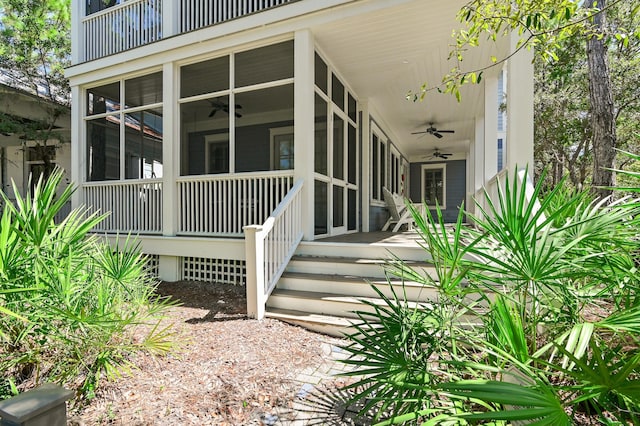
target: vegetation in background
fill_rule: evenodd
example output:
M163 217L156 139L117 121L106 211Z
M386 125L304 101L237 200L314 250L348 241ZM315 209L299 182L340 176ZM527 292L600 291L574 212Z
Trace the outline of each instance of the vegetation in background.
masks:
M640 214L640 201L630 198L609 203L594 199L586 192L567 191L559 184L537 205L531 201L540 195L541 183L527 196L526 175L521 172L505 182L498 196L472 216L462 211L455 226L445 226L440 212L422 217L414 210L417 227L436 272L435 277L394 260L389 272L432 288L438 294L418 308L409 306L400 297L389 299L371 313L359 312L361 322L347 349L353 355L346 362L361 367L354 374L367 374L351 386L357 391L355 402L379 413L378 424L506 424L567 425L596 420L604 424L640 424L640 319L638 229ZM477 229L462 224L465 214L474 221Z
M0 0L0 82L35 95L37 106L42 114L40 119L24 119L19 117L11 110L0 113L0 134L15 135L21 139L36 142L34 148L44 163L46 176L53 171L55 152L47 147L69 142L68 129L60 131L61 124L59 120L63 115L68 115L71 103L71 95L68 81L64 75L64 68L70 66L71 48L70 23L70 0Z
M113 378L134 368L129 356L137 350L163 354L173 347L171 330L159 326L163 313L170 304L154 296L155 283L145 270L145 260L134 243L128 239L121 250L116 252L89 232L105 216L89 215L82 209L76 209L58 223L53 220L73 193L69 186L62 194L55 194L63 174L57 169L46 182L40 180L32 194L17 198L14 205L2 194L5 204L0 221L0 384L0 399L46 382L55 382L77 390L78 397L90 397L103 378Z
M581 189L590 183L593 164L591 117L589 110L589 99L585 96L589 91L586 46L579 38L564 40L563 48L557 51L557 60L546 61L538 57L535 63L534 131L536 176L540 176L543 169L548 167L550 171L546 176L546 187L552 187L558 184L564 175L569 175L569 181L574 188ZM628 29L640 28L640 15L633 12L634 2L621 2L607 10L608 31L605 40L608 45L608 52L616 127L616 148L636 152L640 147L640 101L640 37L634 36L623 38L614 36ZM635 161L623 155L618 155L616 159L617 168L624 169L638 167Z
M638 24L640 5L637 1L618 0L578 1L574 0L472 0L465 4L458 13L458 20L466 26L454 33L454 41L449 57L453 64L451 71L435 84L426 82L416 93L409 93L409 98L422 100L429 91L435 90L453 94L460 100L460 85L480 83L484 71L502 64L512 56L487 58L486 66L476 69L467 69L464 59L469 49L515 35L517 43L514 50L532 49L539 65L547 66L567 78L565 71L578 71L584 80L564 80L571 86L584 86L582 92L572 88L572 97L559 97L558 102L567 102L554 115L553 106L538 104L538 110L545 110L556 118L550 125L561 127L562 133L550 132L558 149L546 152L558 167L566 166L576 180L584 182L587 174L582 170L573 170L577 166L584 167L587 162L590 166L591 191L601 196L610 195L610 189L614 184L612 169L615 161L615 149L621 147L617 137L620 121L625 119L619 115L632 104L637 108L637 86L632 83L637 77L637 47L640 42L640 28ZM579 111L577 119L587 125L576 128L572 125L566 126L561 123L563 113L572 116L574 111ZM629 138L625 128L622 132L623 141ZM563 69L569 59L573 62L572 67ZM538 86L546 86L546 81L538 79ZM631 80L619 87L620 80ZM538 114L538 120L548 120ZM580 127L587 131L580 135ZM616 91L616 85L624 92ZM537 161L546 161L538 156Z

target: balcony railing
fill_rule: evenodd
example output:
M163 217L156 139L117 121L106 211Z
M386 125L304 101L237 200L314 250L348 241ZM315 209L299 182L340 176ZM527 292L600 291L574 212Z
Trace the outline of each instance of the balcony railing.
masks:
M295 1L296 0L125 0L119 4L82 18L82 26L83 54L79 56L81 61L88 61L135 48L170 36L195 30L227 21ZM172 22L171 18L178 23L170 28L166 28L166 22Z
M162 6L163 0L131 0L83 18L84 61L95 59L134 48L159 40L163 37L162 18Z

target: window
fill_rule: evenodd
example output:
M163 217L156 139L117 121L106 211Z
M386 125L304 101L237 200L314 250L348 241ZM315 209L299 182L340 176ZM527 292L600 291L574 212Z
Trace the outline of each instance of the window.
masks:
M439 205L441 209L446 209L446 164L426 164L422 166L422 198L428 206L433 207Z
M270 130L271 138L271 170L288 170L294 168L294 142L294 131L293 127L286 127L284 128L276 128Z
M208 135L205 138L205 173L209 174L228 173L229 171L229 135L225 133L220 134Z
M498 138L497 145L497 168L498 172L502 170L504 165L504 151L503 140L502 138Z
M162 151L163 147L162 112L162 72L157 72L152 74L119 81L88 89L87 94L86 124L87 156L87 181L158 178L162 177Z
M55 162L56 158L56 147L53 145L46 145L38 144L35 146L30 146L26 148L26 161L27 169L30 175L30 185L31 192L32 194L41 176L44 182L51 174L56 166Z

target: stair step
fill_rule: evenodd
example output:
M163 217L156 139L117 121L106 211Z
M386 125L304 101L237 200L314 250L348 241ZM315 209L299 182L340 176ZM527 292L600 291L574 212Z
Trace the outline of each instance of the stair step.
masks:
M422 261L429 260L429 254L422 248L417 245L411 246L397 244L385 244L373 243L369 244L353 243L304 242L301 242L296 251L297 255L313 256L342 257L354 257L354 252L359 257L374 259L391 259L397 257L406 261Z
M266 317L278 319L285 322L303 327L313 331L341 338L348 334L352 334L355 330L352 326L353 322L357 320L347 318L339 316L324 315L296 310L275 308L268 308L266 312Z
M386 297L393 298L393 290L399 297L405 294L409 300L426 300L436 296L436 289L413 281L403 281L397 278L391 277L389 279L377 277L365 277L350 275L311 274L296 272L285 272L279 281L277 289L288 290L314 291L359 297L379 297L378 293L373 289L372 285L379 289Z
M375 305L384 305L384 300L373 297L362 297L323 292L292 290L288 290L276 288L269 298L267 304L267 311L272 308L287 309L293 309L316 314L332 316L340 316L348 318L358 318L354 311L370 312L374 312L374 308L371 306L362 302L364 300ZM414 308L422 304L412 301L406 301L409 307Z
M362 258L327 256L296 255L291 260L287 270L293 272L318 273L327 273L343 275L356 275L374 277L385 277L385 268L388 264L390 260ZM420 273L434 275L436 270L431 263L420 261L406 261L405 263Z

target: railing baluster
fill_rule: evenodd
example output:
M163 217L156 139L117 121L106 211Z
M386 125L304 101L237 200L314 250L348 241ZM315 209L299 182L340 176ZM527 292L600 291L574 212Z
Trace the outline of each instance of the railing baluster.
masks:
M162 20L163 13L174 13L170 10L162 10L162 4L160 0L127 0L104 10L87 16L82 21L84 38L85 42L83 56L85 61L91 60L127 50L155 41L162 39L163 35ZM287 3L293 0L230 0L222 1L200 0L180 0L180 32L187 32L274 7Z

